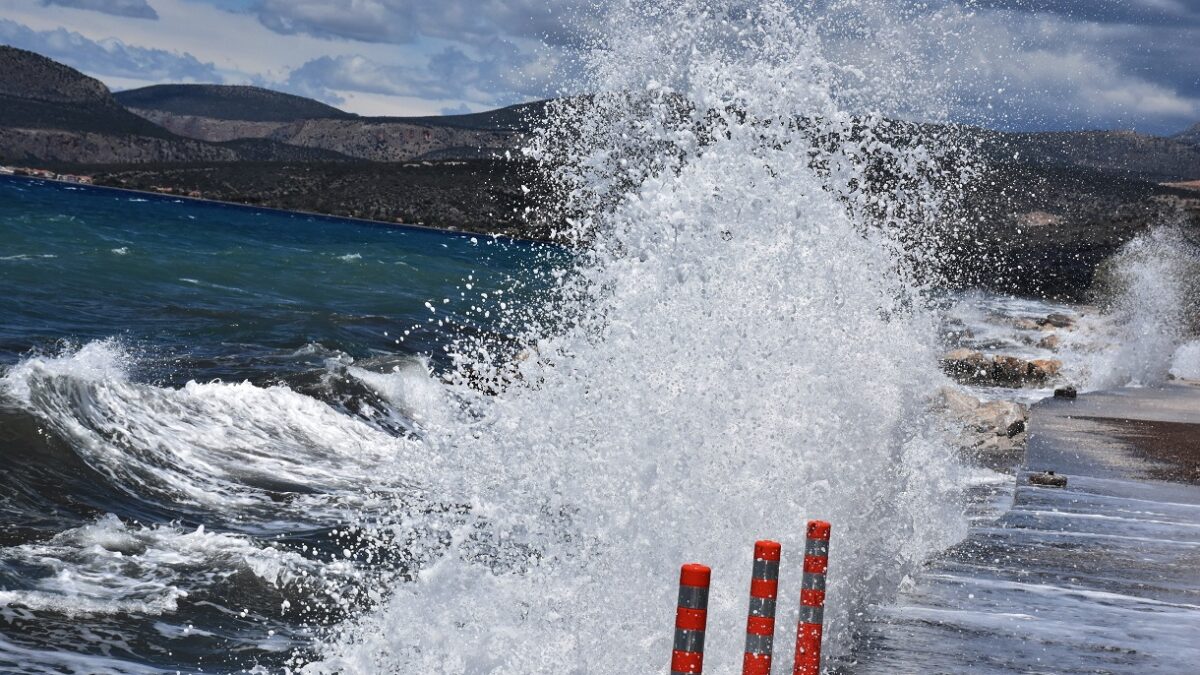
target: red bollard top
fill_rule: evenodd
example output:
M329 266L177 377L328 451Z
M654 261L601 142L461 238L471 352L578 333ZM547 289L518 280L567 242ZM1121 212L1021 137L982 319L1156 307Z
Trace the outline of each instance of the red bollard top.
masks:
M690 563L682 566L680 574L680 584L686 586L706 588L710 586L711 569L705 565Z
M760 540L755 543L754 556L755 560L764 560L778 562L781 557L781 544L777 542L768 540Z
M809 520L807 528L807 538L811 539L826 540L830 540L831 524L825 521L815 520Z

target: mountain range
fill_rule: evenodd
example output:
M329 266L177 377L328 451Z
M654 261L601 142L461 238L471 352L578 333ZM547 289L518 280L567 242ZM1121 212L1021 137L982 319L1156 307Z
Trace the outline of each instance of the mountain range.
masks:
M0 45L0 162L88 174L104 185L190 194L226 201L468 230L547 238L557 224L527 219L550 193L538 183L538 173L515 154L523 136L545 116L547 102L528 103L475 114L423 117L364 117L311 99L257 87L198 84L159 85L114 93L97 80L38 54ZM1200 128L1199 124L1172 137L1161 137L1126 131L1010 133L960 127L953 132L988 161L988 171L970 188L966 220L979 247L955 264L991 281L1013 276L1003 271L1013 267L1053 269L1033 287L1019 279L1006 282L1021 289L1054 292L1077 286L1098 260L1148 224L1179 216L1200 222L1200 192L1183 189L1200 179Z

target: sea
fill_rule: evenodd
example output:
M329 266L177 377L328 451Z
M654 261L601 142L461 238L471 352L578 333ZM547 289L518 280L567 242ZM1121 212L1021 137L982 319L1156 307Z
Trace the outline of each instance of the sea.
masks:
M542 273L567 257L561 249L529 242L273 211L24 178L0 177L0 586L0 672L234 672L248 667L281 668L314 631L352 610L346 592L369 592L341 529L372 495L405 490L403 476L381 477L380 467L420 430L420 401L439 385L433 372L446 367L452 337L487 335L504 344L503 325L476 308L491 293L507 306L535 297L544 286Z

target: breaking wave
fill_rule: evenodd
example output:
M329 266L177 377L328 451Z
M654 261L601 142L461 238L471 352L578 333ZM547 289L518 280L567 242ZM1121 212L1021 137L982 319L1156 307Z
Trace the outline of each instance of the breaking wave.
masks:
M865 604L885 600L909 571L963 533L958 463L927 416L924 397L943 381L936 370L936 321L924 307L916 261L900 254L902 240L917 236L942 197L925 174L939 149L915 143L893 146L880 119L843 106L864 96L822 48L822 36L785 2L617 2L587 63L591 97L562 102L529 150L566 196L571 237L585 249L558 289L563 302L524 314L523 353L503 374L495 397L471 389L494 345L464 340L453 350L460 369L447 387L460 406L426 420L422 437L433 481L422 486L440 502L468 505L468 513L418 573L396 580L382 606L343 627L322 647L323 659L301 666L308 673L448 672L639 672L660 667L669 654L675 578L680 563L697 559L715 568L707 647L714 672L730 672L741 646L747 552L755 537L778 537L786 554L781 597L797 598L804 519L819 516L835 522L827 619L831 651L845 651L853 635L853 617ZM778 652L790 650L788 630L780 629ZM419 529L420 514L407 514L398 521Z

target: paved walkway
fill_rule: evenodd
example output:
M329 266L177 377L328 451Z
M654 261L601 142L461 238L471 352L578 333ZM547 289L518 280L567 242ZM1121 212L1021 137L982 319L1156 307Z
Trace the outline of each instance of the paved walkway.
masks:
M1146 459L1145 446L1153 437L1137 443L1119 440L1132 419L1200 424L1200 387L1175 383L1161 390L1124 390L1085 395L1074 401L1047 400L1034 408L1025 466L1015 484L994 497L1013 499L1008 511L979 514L966 540L931 563L892 607L875 608L853 660L835 672L860 674L947 673L1200 673L1200 486L1148 478L1171 474L1170 467ZM1065 490L1028 485L1028 470L1052 469L1070 478Z

